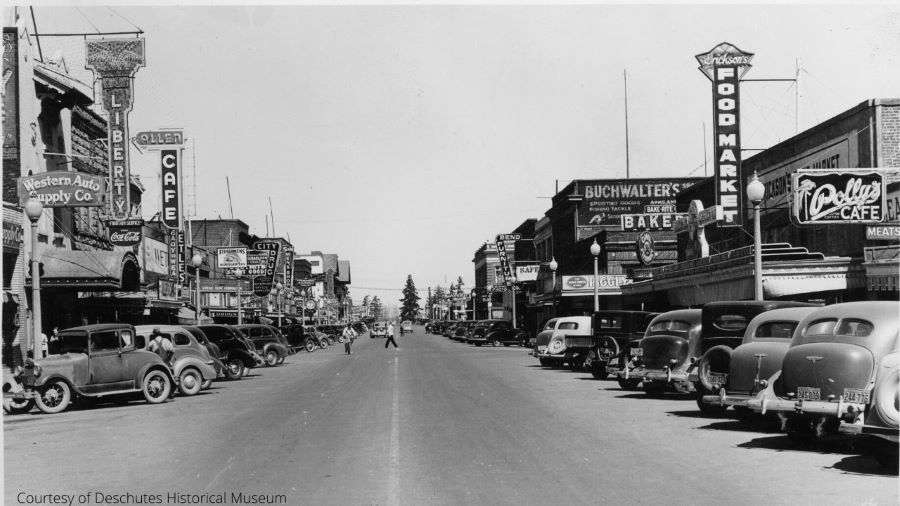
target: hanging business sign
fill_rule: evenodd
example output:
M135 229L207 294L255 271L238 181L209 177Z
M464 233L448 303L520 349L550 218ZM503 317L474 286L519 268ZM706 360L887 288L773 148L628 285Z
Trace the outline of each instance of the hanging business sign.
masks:
M177 229L181 227L180 198L180 193L179 184L180 180L179 159L179 150L161 150L161 179L162 183L161 198L161 220L164 225L171 229Z
M219 248L216 250L217 256L217 266L224 269L241 268L247 268L247 248L241 247L229 247L227 248Z
M141 241L140 250L140 255L142 266L145 272L151 272L156 274L165 275L169 275L169 259L167 247L165 243L148 237L143 237Z
M565 292L570 291L589 290L593 290L594 286L594 275L585 275L583 276L562 276L562 290ZM605 275L597 275L597 281L598 291L615 291L627 282L627 276L623 275Z
M871 169L810 170L797 172L793 175L792 184L794 191L791 209L791 217L798 225L833 224L872 224L881 223L886 215L887 207L885 189L884 169Z
M633 214L624 214L620 216L622 231L634 231L649 230L656 231L671 230L674 222L678 217L685 216L685 213L676 213L655 213Z
M534 265L516 266L516 278L518 282L533 282L537 280L537 277L540 270L540 265L536 264Z
M638 234L636 241L636 247L638 259L642 265L650 265L657 255L655 244L652 234L647 231L643 231Z
M101 90L101 103L108 116L109 207L110 217L115 220L125 220L131 218L129 144L128 117L133 105L133 79L137 70L145 65L145 47L143 38L129 38L127 39L111 39L89 40L85 42L85 68L94 72L99 78Z
M504 281L507 286L511 286L515 280L512 273L506 247L506 242L518 240L522 237L518 234L500 234L496 236L496 246L498 253L498 258Z
M261 275L253 276L253 285L252 289L254 294L260 296L268 295L275 283L275 277L277 261L281 246L281 242L277 240L264 239L255 242L252 247L254 251L261 251L268 252L265 265L265 272Z
M742 226L743 218L743 192L740 178L741 152L739 112L740 108L739 81L749 69L753 58L753 53L748 53L727 42L723 42L707 52L696 55L700 70L712 81L713 89L714 137L715 154L714 163L715 205L722 205L724 218L721 226L730 227Z
M32 197L37 199L46 207L79 207L104 206L104 194L106 190L105 178L101 176L86 174L70 171L51 171L29 176L18 177L18 194L20 205L24 206L28 199Z
M159 149L167 147L175 147L180 148L184 143L184 134L182 130L170 129L172 130L144 131L138 132L135 136L135 143L150 150Z
M141 243L142 231L144 223L143 219L130 219L132 220L112 221L107 222L107 227L109 235L109 241L112 245L130 247Z
M183 231L175 230L169 230L167 235L168 257L168 266L170 276L176 280L179 285L184 285L186 280L185 261L184 255L185 249L185 239Z

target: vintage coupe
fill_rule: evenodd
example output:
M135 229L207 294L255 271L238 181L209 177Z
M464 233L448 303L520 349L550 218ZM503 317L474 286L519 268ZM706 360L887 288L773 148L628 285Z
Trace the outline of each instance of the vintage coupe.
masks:
M36 360L28 359L24 368L17 377L24 387L24 396L34 398L39 409L45 413L58 413L64 411L74 399L90 401L109 396L141 392L146 401L153 404L165 402L176 383L167 364L155 353L135 348L135 327L125 324L95 324L67 329L59 332L59 353Z
M537 357L542 366L561 367L567 362L571 364L575 358L573 354L567 351L566 341L573 337L591 338L591 317L587 316L554 317L546 322L542 330L537 335L533 354Z
M236 327L253 343L256 352L262 356L267 367L274 367L275 365L283 363L287 356L293 354L293 350L278 330L278 329L272 326L260 324L243 324Z
M314 334L308 334L304 325L300 324L290 324L280 328L287 341L289 346L294 350L304 349L308 352L313 352L320 346Z
M693 389L688 377L694 361L699 355L701 333L702 309L685 309L665 312L655 317L648 326L644 338L639 341L640 347L632 348L630 360L617 375L620 386L624 389L633 390L641 386L647 394L660 394L670 389L679 392L688 392Z
M218 346L210 341L202 330L194 326L181 326L186 330L192 334L197 341L199 343L206 348L213 361L213 368L216 370L217 376L220 375L224 376L226 367L222 361L223 356Z
M592 316L592 336L589 342L590 349L587 353L583 366L591 372L594 378L603 379L624 369L625 365L633 354L631 350L640 349L638 341L643 338L649 324L659 313L640 311L609 310L596 312ZM567 348L571 346L567 341Z
M896 441L898 429L898 379L896 355L900 349L900 320L897 301L863 301L836 304L813 311L800 322L782 362L781 370L768 379L766 388L755 398L748 402L748 407L763 414L775 412L783 421L783 428L791 439L798 442L807 442L838 431L843 420L861 432L867 427L870 434L884 434L888 441ZM896 458L896 442L889 451Z
M214 362L208 351L194 337L187 329L178 326L162 325L141 325L135 327L136 336L134 345L139 349L148 350L154 329L159 329L160 333L173 344L174 354L171 367L174 377L178 378L178 388L182 395L188 396L197 394L202 389L208 389L217 375L213 366Z
M701 396L700 400L703 404L723 409L732 406L739 418L746 418L750 413L747 403L757 395L767 384L768 379L781 368L782 360L789 347L793 334L802 318L819 308L815 307L795 307L770 310L758 315L749 322L741 344L733 350L713 347L701 358L697 367L699 380L707 391L717 392Z
M525 337L525 333L519 329L513 327L509 321L496 319L480 320L475 325L471 327L471 333L470 342L476 346L481 346L484 344L490 344L495 347L504 346L508 346L521 343Z

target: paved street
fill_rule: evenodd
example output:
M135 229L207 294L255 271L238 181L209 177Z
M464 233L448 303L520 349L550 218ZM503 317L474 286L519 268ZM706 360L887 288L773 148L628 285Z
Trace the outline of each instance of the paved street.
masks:
M584 374L542 368L521 347L477 348L425 333L419 326L414 334L398 338L400 349L383 349L384 340L361 337L348 357L341 346L290 356L284 366L260 370L239 382L216 382L211 390L193 398L180 397L156 407L139 402L72 410L58 415L5 416L5 504L23 504L29 495L89 493L91 504L116 501L128 504L122 494L161 496L161 504L190 504L189 497L167 496L171 493L193 494L209 504L225 493L225 504L250 501L297 504L896 504L898 480L842 442L805 450L795 448L786 437L761 425L750 429L727 418L701 418L692 399L674 397L648 399L641 393L622 392L614 381L597 381Z

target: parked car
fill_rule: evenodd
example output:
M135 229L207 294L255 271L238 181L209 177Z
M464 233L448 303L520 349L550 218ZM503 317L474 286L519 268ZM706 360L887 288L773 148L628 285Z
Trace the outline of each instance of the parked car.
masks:
M429 321L425 322L424 327L425 332L430 334L434 332L437 322L429 320Z
M780 371L768 378L765 389L754 399L748 401L748 407L761 413L776 413L784 421L783 428L793 441L806 442L825 435L839 432L842 421L855 427L844 427L849 433L854 430L884 437L889 443L884 445L878 460L887 463L897 458L898 411L897 354L900 350L900 320L897 301L864 301L837 304L823 307L807 315L800 323L784 356Z
M466 320L458 323L454 330L452 339L459 342L472 343L471 338L473 329L480 322L472 320Z
M592 333L590 339L586 340L583 336L573 337L570 343L567 338L566 346L570 349L578 349L578 354L583 357L584 365L596 379L603 379L621 370L627 363L631 346L642 338L651 320L659 314L645 311L605 310L596 312L592 316Z
M262 365L262 360L258 356L239 331L231 326L219 324L210 324L197 326L207 337L213 343L219 347L223 355L223 362L226 366L225 373L226 377L231 380L240 379L246 371Z
M351 326L355 332L360 335L364 333L369 331L369 327L365 322L361 321L351 323Z
M218 377L224 377L226 368L222 360L223 356L221 351L218 346L210 341L202 330L195 326L181 326L186 330L191 333L198 342L207 349L208 352L213 361L213 367L216 371Z
M383 321L378 321L373 324L372 329L370 333L371 338L387 338L387 323Z
M201 345L191 333L183 327L167 325L140 325L135 327L135 347L139 349L148 350L154 329L159 329L160 333L173 344L174 352L171 363L171 369L177 381L179 392L183 395L188 396L195 395L203 389L208 389L217 375L213 366L214 362L205 347Z
M742 343L731 352L717 352L714 347L701 358L698 367L698 375L707 390L715 393L702 396L699 401L705 404L722 408L733 407L739 418L744 418L751 413L747 405L766 385L768 379L781 368L782 360L790 345L793 334L803 317L816 310L816 307L777 308L758 315L749 322Z
M721 301L709 303L703 306L703 317L700 347L700 355L706 358L705 363L711 365L716 364L716 369L721 372L726 370L724 366L733 349L740 345L743 340L748 324L755 316L774 309L793 307L821 307L821 305L794 301ZM689 377L697 394L697 403L701 410L714 411L721 411L723 408L700 402L701 396L713 394L718 391L705 379L700 377L700 359L699 356Z
M406 333L412 333L413 329L412 322L408 320L404 320L400 325L400 334L402 335Z
M258 324L244 324L236 326L253 344L257 353L261 355L267 367L274 367L275 365L283 363L286 357L293 352L277 328L268 325Z
M135 347L135 328L126 324L97 324L66 329L59 332L59 353L35 360L29 359L16 378L24 388L22 393L18 394L18 401L27 405L27 398L33 398L41 411L45 413L58 413L63 411L75 400L94 400L107 396L128 394L140 392L149 404L165 403L176 383L168 366L157 354Z
M699 357L702 315L702 309L687 309L665 312L655 317L650 323L643 338L639 342L639 347L630 348L630 361L616 374L620 387L627 390L637 389L642 385L646 393L658 394L670 389L681 392L692 391L692 385L688 377L688 372L695 359Z
M304 349L308 352L313 352L319 347L319 343L314 333L308 333L305 326L301 324L291 324L281 328L282 333L285 337L290 347L295 350Z
M307 335L314 336L319 345L319 348L324 349L328 347L331 342L327 334L318 330L315 326L307 325L304 330Z
M315 327L317 331L322 333L326 335L329 343L332 345L337 342L342 344L344 340L343 335L343 325L333 325L329 324L327 325L319 325Z
M507 346L521 343L525 336L524 332L512 326L511 321L492 319L479 321L472 329L471 341L476 346L480 346L483 344L490 344L495 347L502 345Z
M459 322L455 320L447 320L442 327L442 335L451 339L456 326Z
M566 336L580 336L589 338L591 334L591 316L570 316L550 319L546 323L543 330L537 335L534 354L543 366L561 367L567 362L571 363L575 357L567 351L566 342Z

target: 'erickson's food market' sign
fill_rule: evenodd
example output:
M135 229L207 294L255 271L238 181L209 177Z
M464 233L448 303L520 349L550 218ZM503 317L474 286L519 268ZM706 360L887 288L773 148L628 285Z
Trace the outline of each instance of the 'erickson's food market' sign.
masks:
M740 107L739 90L739 82L750 66L754 54L745 52L724 41L707 52L696 55L701 71L713 82L714 137L715 155L714 164L715 172L714 176L716 200L714 204L722 206L724 215L724 226L740 226L743 220L743 194L740 176L741 152L739 111Z

